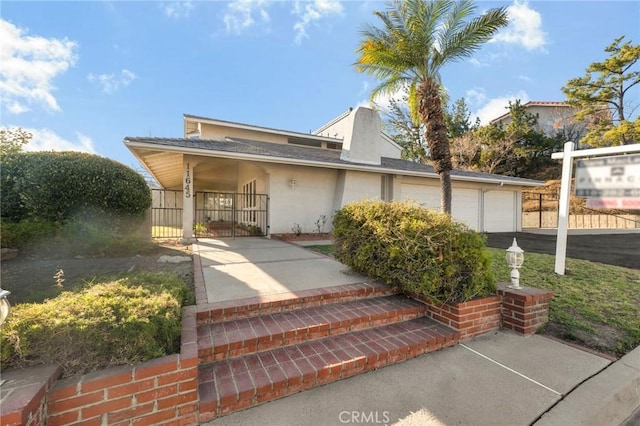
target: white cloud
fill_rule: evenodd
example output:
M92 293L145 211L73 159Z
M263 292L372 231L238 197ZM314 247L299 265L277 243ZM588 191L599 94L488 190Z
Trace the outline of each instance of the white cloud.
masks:
M93 142L89 137L76 131L76 140L72 141L63 138L47 128L41 129L35 129L25 128L24 130L32 134L32 138L30 142L24 146L23 151L77 151L91 153L96 153Z
M520 75L519 74L518 79L528 82L531 82L532 80L532 78L526 75Z
M172 2L161 3L160 6L162 10L167 17L176 19L183 18L187 18L195 7L194 3L191 1L174 1Z
M490 121L508 112L508 107L509 101L514 101L518 98L523 103L529 102L529 98L527 93L522 90L514 94L511 94L491 99L474 114L472 114L472 122L475 121L475 117L480 118L481 124L484 125L489 124Z
M475 87L466 91L465 97L469 105L478 105L483 103L486 99L486 94L483 88Z
M129 85L129 84L138 77L134 73L126 69L122 69L119 75L113 74L105 74L95 75L91 73L86 78L91 82L96 82L101 86L101 90L106 94L110 94Z
M340 15L343 11L343 7L340 1L336 0L315 0L311 2L303 2L297 0L292 11L293 14L298 16L299 20L294 24L293 28L296 34L295 37L295 43L300 44L304 38L308 38L307 29L310 24L323 18L333 15Z
M542 31L542 19L540 13L529 7L528 0L521 1L515 0L513 4L507 8L510 22L507 28L499 33L494 37L494 41L497 41L521 45L528 50L534 50L539 49L544 51L544 47L546 44L546 33Z
M270 17L267 11L270 2L263 0L234 0L228 4L223 19L227 32L234 34L240 34L251 27L256 23L254 16L259 16L263 23L270 22Z
M76 43L67 39L58 39L27 35L28 30L18 27L7 21L0 19L0 85L0 101L7 106L10 113L17 114L30 110L29 105L37 105L51 111L59 111L60 107L52 93L55 89L52 82L55 77L63 73L70 67L74 65L77 59L75 51L77 47Z
M488 64L484 62L482 62L478 59L474 57L473 57L469 59L469 63L478 68L487 66Z

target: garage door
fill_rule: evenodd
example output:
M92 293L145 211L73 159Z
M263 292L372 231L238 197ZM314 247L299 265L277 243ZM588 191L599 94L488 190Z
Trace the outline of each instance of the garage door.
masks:
M516 232L516 211L515 207L516 193L512 191L489 191L484 193L484 232Z
M480 222L479 208L480 204L480 191L475 189L454 188L452 190L452 215L454 219L465 224L470 228L478 231Z
M440 187L436 187L416 184L411 184L403 183L401 186L402 200L416 202L423 207L433 209L440 210Z

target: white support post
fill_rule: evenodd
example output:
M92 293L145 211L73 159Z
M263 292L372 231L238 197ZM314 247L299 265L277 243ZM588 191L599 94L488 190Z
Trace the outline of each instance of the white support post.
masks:
M558 223L556 247L555 268L555 273L559 275L565 275L565 267L568 227L571 181L572 177L573 159L572 152L574 149L574 142L566 142L564 146L561 187L560 194Z
M193 183L194 179L193 172L194 162L186 158L183 161L183 235L182 242L186 244L193 242L193 229L194 207L194 187Z

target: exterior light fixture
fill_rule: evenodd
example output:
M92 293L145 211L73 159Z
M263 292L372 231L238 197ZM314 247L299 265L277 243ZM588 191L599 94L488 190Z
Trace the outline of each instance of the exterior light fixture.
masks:
M291 178L289 182L289 184L291 188L291 189L295 189L296 183L297 183L295 178Z
M0 287L0 326L5 322L8 316L11 309L11 306L7 298L10 294L10 292L6 290L2 290Z
M508 286L508 288L517 289L522 289L519 282L520 274L518 270L522 265L524 260L524 252L517 244L515 237L512 244L506 251L506 261L508 265L512 270L510 275L511 279L511 285Z

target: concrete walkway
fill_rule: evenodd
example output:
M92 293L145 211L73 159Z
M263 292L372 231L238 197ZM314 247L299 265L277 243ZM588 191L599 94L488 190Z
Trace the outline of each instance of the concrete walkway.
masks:
M539 335L524 337L508 332L496 332L447 349L310 390L216 419L207 425L333 425L356 424L440 425L620 425L640 407L640 347L615 362ZM362 276L352 273L343 265L327 257L281 241L253 238L241 238L234 240L200 240L193 251L200 254L209 302L289 292L312 288L367 281Z
M201 239L195 244L201 260L207 296L209 303L292 292L341 285L365 282L370 281L365 277L353 272L347 267L328 257L282 241L263 238L248 237L233 239Z

